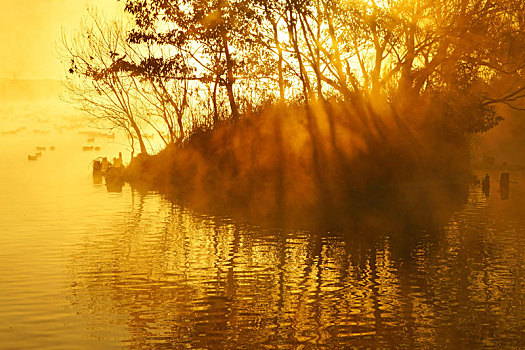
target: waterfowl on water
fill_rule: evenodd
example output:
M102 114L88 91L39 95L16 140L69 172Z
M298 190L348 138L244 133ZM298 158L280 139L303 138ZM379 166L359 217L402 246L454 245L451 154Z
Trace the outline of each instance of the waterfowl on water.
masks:
M35 155L36 156L28 155L28 156L28 160L31 161L35 161L39 158Z
M37 151L45 151L46 149L46 147L38 146L36 148Z

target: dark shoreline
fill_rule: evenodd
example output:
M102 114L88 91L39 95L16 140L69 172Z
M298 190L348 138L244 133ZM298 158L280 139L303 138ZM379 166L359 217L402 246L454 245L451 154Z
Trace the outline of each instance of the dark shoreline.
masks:
M442 208L450 207L449 202L460 202L466 198L471 177L468 138L464 135L448 130L446 126L425 117L429 111L408 111L403 121L391 109L360 116L356 111L351 113L337 105L312 107L313 114L298 108L273 108L256 115L249 115L234 122L226 122L211 128L197 130L183 145L170 145L156 155L140 155L134 158L126 168L124 178L135 188L157 190L204 212L223 213L259 222L293 223L293 225L313 225L344 226L354 220L395 222L400 217L416 223L423 217L434 221L425 212L432 212L432 216L441 216Z

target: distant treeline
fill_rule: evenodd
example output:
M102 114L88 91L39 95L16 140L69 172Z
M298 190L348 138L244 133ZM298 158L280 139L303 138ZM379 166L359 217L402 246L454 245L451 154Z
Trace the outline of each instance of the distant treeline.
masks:
M56 80L49 80L43 79L39 80L11 79L6 79L0 78L0 102L18 102L25 101L29 102L34 101L39 101L57 98L63 89L63 86L61 82Z

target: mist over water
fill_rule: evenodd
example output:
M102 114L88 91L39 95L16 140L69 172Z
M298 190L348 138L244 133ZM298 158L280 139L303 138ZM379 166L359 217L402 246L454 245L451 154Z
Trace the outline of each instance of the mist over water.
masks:
M317 1L3 0L0 21L0 349L247 349L447 348L456 349L525 349L525 231L525 153L523 112L525 97L525 2L512 0L410 1Z
M2 0L2 6L3 10L0 14L0 32L2 36L2 45L0 49L0 59L2 63L0 67L0 78L37 79L62 79L65 71L61 62L57 58L58 54L57 43L62 32L70 31L77 26L87 8L95 6L102 7L109 13L117 13L123 3L111 0L42 0L38 1L28 0Z
M129 153L120 134L113 139L85 134L98 131L87 128L78 112L61 104L19 104L0 107L0 209L0 312L0 348L46 349L51 348L201 348L384 347L517 348L523 345L524 243L525 173L511 170L510 199L501 201L498 189L499 170L490 171L491 185L488 198L475 183L457 196L442 196L439 207L415 206L397 218L380 210L333 225L328 221L317 225L280 226L276 223L252 222L199 210L153 191L138 191L125 184L120 192L108 192L104 183L94 184L89 164L98 156L116 157L120 150L129 162ZM47 147L37 161L29 161L27 156L37 153L36 147ZM81 151L87 145L101 147L100 151Z

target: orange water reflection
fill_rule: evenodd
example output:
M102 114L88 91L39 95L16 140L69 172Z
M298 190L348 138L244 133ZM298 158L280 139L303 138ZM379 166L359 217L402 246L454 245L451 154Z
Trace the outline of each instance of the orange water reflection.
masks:
M394 248L400 238L392 233L349 232L335 233L264 229L235 222L229 219L199 216L157 195L132 194L132 202L125 220L115 222L111 234L103 236L73 253L71 267L75 281L73 302L83 307L84 312L107 312L121 315L132 336L124 342L133 347L187 344L199 348L237 348L241 346L274 347L314 346L336 348L347 347L432 347L438 345L480 347L494 345L512 346L518 344L522 317L523 283L515 274L524 268L519 248L523 248L523 238L515 234L523 231L523 226L509 226L499 221L494 212L499 203L489 203L478 188L473 188L468 201L443 229L436 232L421 232L413 237L413 242L403 242L409 249ZM503 225L499 230L493 225L497 222Z
M112 157L125 150L122 140L95 137L95 146L101 146L101 153L82 152L88 130L75 113L46 107L25 106L0 110L0 130L25 130L0 136L0 275L0 347L31 349L62 348L275 348L346 348L350 347L451 348L517 348L524 345L524 241L525 175L511 171L510 199L502 201L494 179L487 198L476 184L462 200L447 201L444 210L421 206L419 210L404 210L403 216L386 218L382 212L341 224L300 228L248 224L242 220L204 214L156 193L134 191L126 184L119 193L108 193L104 184L94 184L89 167L92 158L105 155ZM26 156L38 146L57 146L55 151L46 150L36 162L29 162ZM496 171L489 178L500 178ZM36 134L33 129L49 131Z

